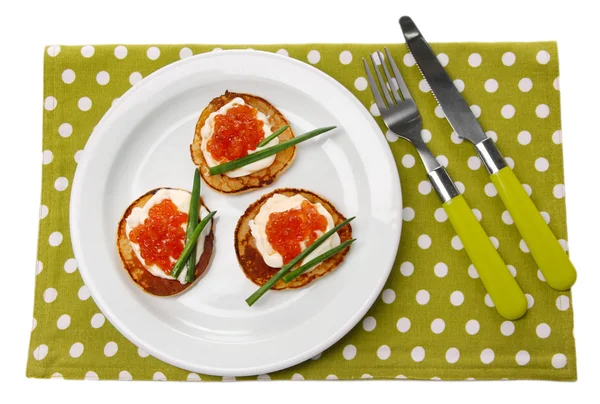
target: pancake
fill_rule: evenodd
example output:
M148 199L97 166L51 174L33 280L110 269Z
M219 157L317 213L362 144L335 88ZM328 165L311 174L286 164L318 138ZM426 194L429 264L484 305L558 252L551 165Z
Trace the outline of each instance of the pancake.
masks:
M252 95L235 93L226 91L224 95L214 98L202 112L197 122L193 142L190 148L192 160L199 170L205 182L216 191L227 194L236 194L264 187L274 182L291 164L295 155L295 145L289 148L277 153L274 163L270 166L246 176L235 178L231 178L223 174L210 175L208 166L201 149L202 138L201 130L210 114L217 111L237 97L244 99L245 103L255 108L267 116L273 132L284 126L289 124L285 117L273 106L266 100ZM294 134L290 126L277 137L282 142L293 138Z
M237 259L246 277L258 286L262 286L269 279L281 269L273 268L267 265L257 247L248 223L255 218L263 204L272 196L277 193L290 197L299 194L312 203L320 203L331 215L336 226L346 219L329 201L312 192L303 189L283 188L274 191L263 196L248 207L237 223L234 235L234 240ZM277 290L299 288L332 271L342 263L350 248L348 247L326 260L310 271L302 274L287 284L280 280L271 288ZM340 244L352 238L352 226L348 224L338 231Z
M214 243L213 227L205 239L204 246L204 250L195 269L195 277L194 281L183 285L177 280L165 279L153 275L145 268L136 255L132 248L129 240L126 234L126 219L135 207L143 207L150 198L158 191L165 188L158 188L150 191L137 199L128 207L119 223L117 234L117 247L121 261L125 270L126 270L133 281L146 292L158 296L172 296L183 292L196 282L206 270L209 264L212 254ZM206 208L201 198L200 203ZM215 225L213 220L210 225Z

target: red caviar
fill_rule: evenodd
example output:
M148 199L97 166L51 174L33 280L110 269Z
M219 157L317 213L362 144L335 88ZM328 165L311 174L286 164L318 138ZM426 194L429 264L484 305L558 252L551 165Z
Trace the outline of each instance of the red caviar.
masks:
M318 231L325 232L327 225L327 220L325 216L319 213L315 207L307 201L303 201L299 209L292 209L282 212L275 212L270 214L266 227L266 232L267 238L273 249L283 257L283 263L286 264L299 254L302 250L300 243L305 241L305 247L311 245L319 236Z
M214 121L214 131L207 143L207 149L211 154L214 159L221 163L234 160L248 155L248 150L255 150L257 146L264 138L263 122L257 118L257 110L247 105L237 105L228 110L224 115L216 115Z
M164 199L160 202L149 209L148 218L129 233L129 237L132 242L139 244L140 250L140 255L148 266L155 265L161 269L169 275L174 263L171 259L177 260L183 251L186 237L186 233L182 227L183 224L187 223L188 217L187 213L181 212L173 202L169 199Z

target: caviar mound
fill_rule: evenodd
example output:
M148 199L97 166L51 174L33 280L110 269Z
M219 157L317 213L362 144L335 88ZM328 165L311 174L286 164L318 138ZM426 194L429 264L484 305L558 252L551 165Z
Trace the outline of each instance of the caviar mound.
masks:
M157 188L146 193L133 202L125 211L119 223L117 233L117 249L124 268L133 281L142 289L147 293L158 296L172 296L182 292L198 281L209 265L213 250L214 244L214 234L212 226L210 233L205 237L204 250L195 269L195 277L194 281L183 285L177 280L166 279L154 276L149 272L139 260L132 248L126 233L126 219L134 208L139 207L143 207L146 203L155 193L164 188ZM200 203L206 207L201 198Z
M222 95L213 99L202 112L197 122L193 141L190 147L192 161L199 169L201 175L207 185L219 192L227 194L236 194L264 187L274 182L291 164L295 156L295 145L278 153L273 164L266 168L243 177L231 178L224 174L210 175L209 170L210 168L202 152L201 145L202 141L201 130L210 114L217 111L237 97L242 98L245 102L267 116L270 125L273 132L284 126L289 124L285 117L273 106L267 101L259 97L247 94L242 94L227 91ZM292 139L294 134L290 126L278 136L280 142Z
M301 189L283 188L264 195L248 207L237 223L234 235L234 241L237 259L240 266L246 277L260 287L269 280L281 268L273 268L267 265L257 247L250 230L249 222L255 218L264 203L275 194L281 194L290 197L299 194L312 203L320 203L331 215L336 226L346 219L330 202L313 192ZM320 264L312 270L303 274L286 284L281 280L276 283L272 289L277 290L299 288L332 271L342 263L351 246L349 246ZM352 239L352 225L348 224L338 231L341 243Z

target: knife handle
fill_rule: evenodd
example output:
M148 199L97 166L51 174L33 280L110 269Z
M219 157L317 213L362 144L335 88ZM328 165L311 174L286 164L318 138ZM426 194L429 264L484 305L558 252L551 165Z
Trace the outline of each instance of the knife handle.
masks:
M509 320L515 320L523 316L527 310L527 301L521 289L478 221L462 195L458 195L444 203L443 206L466 251L475 267L499 314Z
M567 290L576 282L576 271L565 252L548 226L510 167L507 166L490 175L492 181L518 229L549 286L557 290Z

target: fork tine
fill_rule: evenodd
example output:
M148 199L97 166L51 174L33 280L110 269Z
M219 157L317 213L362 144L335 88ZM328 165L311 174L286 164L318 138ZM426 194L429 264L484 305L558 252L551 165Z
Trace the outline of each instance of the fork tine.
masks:
M379 58L380 57L382 66L386 77L389 84L390 90L397 102L402 102L402 98L400 96L398 92L398 84L396 80L391 78L393 77L390 74L384 59L380 56L384 54L382 54L378 53Z
M363 57L363 63L367 78L368 83L380 113L387 108L385 103L381 96L376 83L366 60Z
M381 74L380 70L375 60L375 58L372 53L370 56L377 76L383 93L386 100L387 100L388 104L390 107L394 105L395 104L389 93L387 85ZM379 57L379 51L377 51L378 55ZM383 61L380 62L383 63Z
M401 74L396 64L387 47L384 47L387 57L393 70L396 81L404 99L412 99L411 95Z

